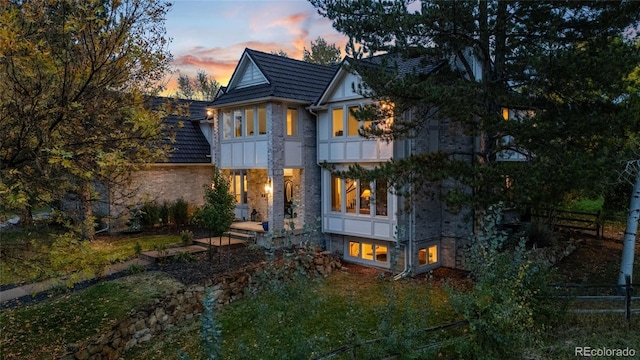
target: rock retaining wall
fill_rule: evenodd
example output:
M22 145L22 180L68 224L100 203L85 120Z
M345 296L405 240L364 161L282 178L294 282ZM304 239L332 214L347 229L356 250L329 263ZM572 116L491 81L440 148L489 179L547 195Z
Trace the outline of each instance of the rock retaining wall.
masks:
M299 249L287 258L251 265L241 270L209 280L204 284L190 286L169 295L144 310L132 310L127 318L115 325L108 331L83 341L67 346L67 354L64 359L73 360L102 359L115 359L136 345L149 341L152 337L173 326L179 320L190 319L201 314L204 309L202 303L206 288L210 288L213 296L219 307L241 298L248 294L260 291L265 285L266 278L270 281L276 279L284 281L291 280L302 268L309 276L328 276L334 270L341 267L340 261L327 251L309 253L304 249Z

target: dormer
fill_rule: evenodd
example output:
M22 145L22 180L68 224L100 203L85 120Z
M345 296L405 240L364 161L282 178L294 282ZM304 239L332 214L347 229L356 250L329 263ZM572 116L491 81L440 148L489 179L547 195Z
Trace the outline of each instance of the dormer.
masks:
M270 84L267 78L249 55L247 51L245 51L234 73L231 78L226 91L230 91L235 89L239 89L251 86L266 84Z

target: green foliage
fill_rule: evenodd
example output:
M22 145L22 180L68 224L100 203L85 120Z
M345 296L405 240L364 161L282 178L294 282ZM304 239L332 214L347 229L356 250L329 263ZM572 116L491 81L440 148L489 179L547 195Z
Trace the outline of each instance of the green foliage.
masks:
M196 99L206 101L213 101L221 85L213 78L209 79L207 73L203 70L198 70L196 77L192 79L187 74L180 74L178 77L178 89L176 96L183 99Z
M322 37L318 37L315 42L315 44L312 40L310 45L311 49L309 50L305 47L303 51L303 61L317 64L328 65L333 65L339 63L341 60L341 52L339 48L334 44L329 44Z
M146 271L146 267L144 265L138 264L130 264L125 271L128 275L132 275L144 272Z
M170 212L172 215L174 224L177 226L185 226L189 222L188 204L183 198L178 199L172 204Z
M0 246L3 250L0 254L0 284L7 284L29 282L56 277L67 276L68 286L87 277L99 276L107 265L133 258L139 249L139 252L150 250L159 244L165 247L170 244L180 243L180 237L173 235L158 235L123 238L114 241L107 237L92 241L79 241L80 237L77 233L61 232L55 232L49 229L34 229L22 230L2 233L0 237Z
M0 4L0 22L3 26L0 42L0 114L3 130L0 134L0 196L8 201L2 203L3 211L14 210L28 220L33 207L43 203L50 203L70 193L78 195L85 211L76 221L89 235L93 225L90 204L94 199L86 187L95 181L117 185L126 183L130 178L130 172L144 164L162 159L166 150L160 145L161 129L160 114L146 108L144 95L152 91L163 77L170 63L164 19L170 5L150 0L127 0L108 2L100 0L76 1L66 0L53 2L37 0L33 1L5 1Z
M182 241L182 244L185 246L192 245L194 237L193 232L192 232L189 230L184 230L180 232L180 236Z
M140 310L150 306L166 295L184 286L168 275L156 273L142 273L95 285L83 290L71 293L38 303L11 309L3 309L0 313L0 322L2 329L0 344L3 359L44 359L63 358L67 349L60 344L70 344L96 334L109 331L113 324L128 317L132 309Z
M222 236L230 227L235 217L235 197L230 193L229 183L225 177L220 173L219 169L215 168L213 178L212 187L205 186L205 205L197 211L194 217L197 223L210 230L213 236L218 237Z
M200 347L203 353L203 359L212 360L223 358L221 348L222 340L222 335L221 326L215 318L215 314L217 302L213 295L212 291L208 288L203 299L204 311L201 320L201 334Z
M411 1L331 0L310 0L320 13L331 20L335 28L350 38L346 54L351 57L348 69L357 71L365 85L353 89L377 101L356 111L356 119L385 124L385 119L393 117L393 124L366 132L362 135L387 140L427 137L430 125L446 119L449 130L477 137L476 147L467 154L447 149L439 156L416 156L382 165L372 171L391 180L397 191L405 190L408 183L416 193L435 192L431 187L445 179L458 181L461 186L439 188L441 198L453 204L483 208L498 201L529 205L557 205L574 192L599 197L616 181L621 159L628 159L628 143L638 143L633 137L638 127L638 65L640 58L637 45L640 3L526 1L421 1L419 10L411 9ZM522 154L528 161L515 164L496 161L506 151ZM439 69L427 76L419 70L429 65ZM374 61L381 66L372 66L367 56L385 54ZM351 170L346 176L361 179L363 174ZM503 119L503 108L511 109L509 122ZM407 72L407 67L419 62L420 66ZM522 31L537 35L523 38Z
M154 201L147 201L143 203L140 209L141 219L141 225L145 227L149 228L154 226L160 222L161 211L161 207L157 205Z
M136 256L139 256L142 252L142 247L140 243L138 242L135 243L134 251Z
M178 263L188 263L196 260L195 256L192 253L188 252L178 252L178 253L171 257L171 262Z
M129 214L129 218L126 223L127 227L128 227L128 231L132 232L136 232L142 230L142 216L143 218L142 210L138 207L128 206Z
M170 203L165 200L160 207L160 214L159 212L160 219L160 223L165 226L169 225L171 215L170 208Z
M469 322L470 336L459 343L458 351L461 357L482 359L511 358L520 357L526 347L536 345L553 322L559 320L560 311L557 304L547 297L549 270L546 266L529 259L525 245L525 239L518 236L511 236L501 229L502 211L500 206L489 208L482 224L482 231L474 237L467 251L465 259L468 267L475 279L473 287L470 291L450 290L452 307Z

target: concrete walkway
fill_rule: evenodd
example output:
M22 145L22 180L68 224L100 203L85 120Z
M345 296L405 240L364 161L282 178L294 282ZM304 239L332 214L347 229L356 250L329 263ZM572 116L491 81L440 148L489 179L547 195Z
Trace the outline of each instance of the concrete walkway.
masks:
M65 278L59 279L50 279L40 282L27 284L3 291L0 291L0 304L11 300L19 299L25 296L34 296L39 293L44 292L56 287L65 286ZM125 271L132 265L146 266L151 264L151 261L136 258L125 262L108 266L103 275L108 276Z

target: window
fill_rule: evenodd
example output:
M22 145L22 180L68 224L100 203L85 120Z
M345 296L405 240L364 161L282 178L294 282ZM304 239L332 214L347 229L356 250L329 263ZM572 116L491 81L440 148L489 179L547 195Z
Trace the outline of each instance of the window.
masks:
M245 136L253 136L255 131L254 108L249 108L245 110L246 128L246 132Z
M287 109L286 128L286 135L289 136L297 136L298 134L298 114L297 109L289 108Z
M258 135L264 135L267 133L266 116L266 107L263 106L259 107L248 107L225 112L222 116L222 132L223 139L250 137ZM256 126L258 131L256 134Z
M232 171L230 178L230 187L231 191L235 198L236 203L241 204L247 204L247 198L246 194L247 188L247 178L244 170L239 171Z
M231 136L231 126L232 128L231 121L231 113L229 112L224 112L223 115L223 138L228 140Z
M234 113L235 127L234 136L237 137L241 137L242 135L243 118L242 111L240 110L235 110Z
M376 181L375 203L376 213L377 216L387 216L388 200L388 196L387 181Z
M342 191L341 187L342 181L339 177L331 176L331 211L342 212Z
M264 107L258 107L257 112L258 110L258 134L261 135L265 135L267 132L267 122L266 111L266 107L262 106Z
M370 183L360 181L360 191L359 189L360 196L359 213L362 214L370 214L370 197L371 199Z
M360 243L351 241L350 243L349 241L349 256L354 257L360 257Z
M358 107L350 107L348 108L347 129L347 135L350 136L358 136L359 123L355 116L352 113L358 109Z
M377 182L375 186L368 182L352 179L343 179L333 176L330 181L331 199L331 211L338 212L343 212L347 214L371 216L372 212L372 204L375 208L374 216L388 216L388 196L386 182ZM342 208L343 200L345 206ZM372 189L375 189L375 195Z
M433 245L428 247L419 249L418 253L419 265L426 265L433 264L438 262L438 253L437 249L438 249L437 245Z
M388 246L384 245L380 245L368 242L350 241L348 251L349 257L356 258L376 263L383 263L388 264Z
M351 179L345 179L346 203L346 213L356 213L357 205L357 197L358 197L356 181Z
M373 260L374 258L374 248L373 244L367 243L362 243L362 259L367 260Z
M332 112L333 135L334 137L343 136L344 134L344 130L343 109L341 108L335 108Z

